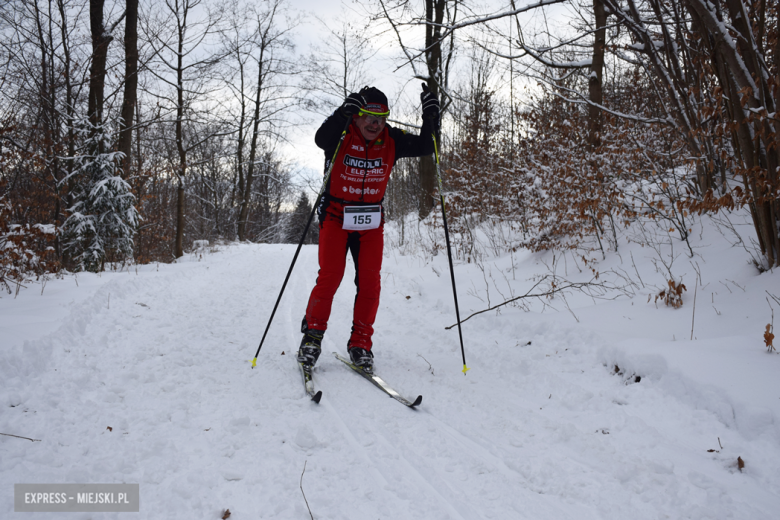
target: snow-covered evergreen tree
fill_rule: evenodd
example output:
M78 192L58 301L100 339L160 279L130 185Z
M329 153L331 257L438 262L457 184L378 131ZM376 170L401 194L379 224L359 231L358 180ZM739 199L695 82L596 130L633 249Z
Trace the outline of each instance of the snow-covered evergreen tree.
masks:
M295 209L289 219L287 227L285 242L297 244L300 240L303 233L312 210L311 204L305 192L302 192L299 198ZM318 230L316 221L313 221L309 228L304 244L314 244L318 242Z
M78 125L80 135L85 138L84 154L73 158L75 167L71 177L73 189L72 194L74 203L69 210L70 215L63 225L62 231L64 248L78 270L97 272L102 270L107 256L117 261L132 256L134 235L138 225L139 216L134 204L135 198L128 183L119 174L118 163L122 157L121 152L112 152L110 134L107 124L95 127L84 121Z

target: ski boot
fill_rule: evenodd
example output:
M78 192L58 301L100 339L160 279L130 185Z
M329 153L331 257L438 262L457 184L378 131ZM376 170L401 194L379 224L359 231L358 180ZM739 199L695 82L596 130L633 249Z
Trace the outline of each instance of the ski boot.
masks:
M306 328L302 339L297 358L300 363L310 370L310 369L314 367L321 352L321 342L324 335L324 331Z
M369 374L373 374L373 353L369 350L359 347L349 347L348 350L350 359L354 365L360 368L365 372Z

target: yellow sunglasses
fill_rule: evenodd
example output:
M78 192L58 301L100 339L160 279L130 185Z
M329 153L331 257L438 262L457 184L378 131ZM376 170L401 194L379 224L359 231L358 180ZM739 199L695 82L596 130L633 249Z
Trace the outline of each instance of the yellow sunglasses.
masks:
M389 110L386 112L373 112L365 109L361 109L358 114L360 116L366 116L364 115L372 116L385 119L389 116Z

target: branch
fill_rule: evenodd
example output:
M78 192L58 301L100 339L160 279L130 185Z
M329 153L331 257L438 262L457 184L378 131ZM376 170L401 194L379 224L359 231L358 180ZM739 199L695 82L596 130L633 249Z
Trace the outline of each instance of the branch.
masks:
M401 47L408 60L408 62L412 67L414 76L419 78L414 62L414 57L410 56L409 52L404 44L400 34L396 25L391 18L386 8L384 1L380 0L381 5L386 18L395 32Z
M126 16L126 10L121 13L121 14L119 18L111 25L109 30L110 34L113 34L116 30L119 24L123 21Z
M526 53L514 56L504 54L494 50L479 42L473 42L478 46L488 52L498 57L505 59L519 59L529 55L538 61L548 66L555 68L565 68L590 66L592 59L584 60L577 62L556 62L552 60L546 60L540 56L545 53L559 49L570 45L574 45L577 41L590 36L600 29L610 29L621 26L618 24L609 24L603 27L597 28L580 33L571 39L561 41L554 45L539 49L537 49L527 46L523 41L518 39L516 42Z
M41 440L37 439L33 439L25 437L14 435L12 434L0 433L0 435L3 435L18 438L28 440L34 442L41 442Z
M437 24L429 21L421 22L415 22L407 25L428 25L445 29L439 38L430 46L422 50L411 57L404 47L404 52L409 60L395 69L396 71L408 63L414 66L412 61L422 56L432 48L437 42L441 42L458 30L472 25L483 24L487 22L497 20L506 17L512 16L538 8L565 2L566 0L538 0L538 1L523 7L504 12L451 25L441 24ZM389 16L386 17L390 20Z
M473 317L480 314L494 310L513 302L524 299L535 298L548 297L568 289L582 289L592 287L598 287L604 289L608 288L603 283L583 282L569 282L565 285L561 286L555 286L554 282L551 290L546 292L536 293L530 293L543 282L548 279L551 275L546 275L541 279L523 295L507 300L501 303L476 312L459 321L461 324ZM449 330L458 325L457 323L444 328Z
M473 25L480 24L519 14L538 8L565 2L567 0L539 0L525 6L500 13L470 20L456 24L449 25L430 23L430 25L438 25L446 30L441 37L442 40L451 33L458 29ZM423 25L421 22L415 25Z
M302 485L303 476L305 472L306 466L307 461L305 461L303 470L301 476L299 486L300 488L312 520L314 520L314 518L308 503L308 501L305 496Z
M648 124L655 123L669 125L674 125L674 121L669 118L646 118L638 115L628 114L610 109L603 105L592 101L576 90L557 84L541 76L537 76L529 75L529 77L546 84L552 88L551 94L569 103L594 106L604 112L625 120ZM555 90L558 89L580 98L580 100L569 98Z

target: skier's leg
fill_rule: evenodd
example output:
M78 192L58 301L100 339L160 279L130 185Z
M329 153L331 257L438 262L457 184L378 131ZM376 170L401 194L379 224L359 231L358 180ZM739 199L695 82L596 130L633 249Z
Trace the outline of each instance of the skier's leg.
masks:
M356 268L355 282L357 291L354 307L352 332L348 346L362 348L370 352L372 345L373 326L378 308L381 285L380 274L383 250L383 227L357 234L351 234L348 244L354 260Z
M324 332L326 330L334 296L341 282L345 269L348 232L341 229L341 223L333 220L325 220L320 229L318 253L320 267L316 283L311 293L307 307L305 319L308 328Z

